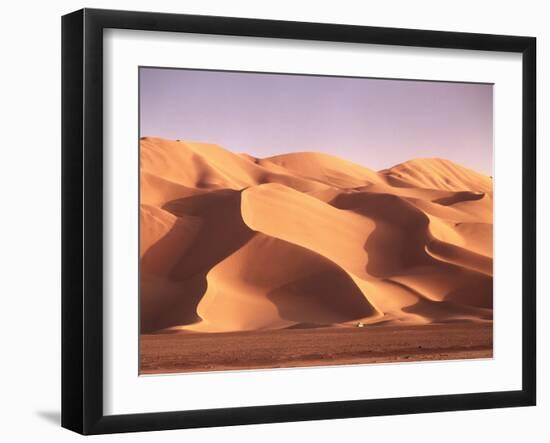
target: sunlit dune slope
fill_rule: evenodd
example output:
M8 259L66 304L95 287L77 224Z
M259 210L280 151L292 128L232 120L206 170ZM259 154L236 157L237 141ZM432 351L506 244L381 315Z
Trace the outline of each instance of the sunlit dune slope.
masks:
M140 275L142 333L166 330L214 332L324 326L344 327L359 324L421 324L462 321L481 322L492 320L492 222L493 204L492 179L448 160L418 158L379 172L329 155L309 152L281 155L265 159L229 152L218 145L144 137L141 141Z
M441 189L460 192L465 191L492 192L492 179L474 171L447 160L446 159L420 159L410 160L386 170L379 172L386 177L390 183L396 186L425 188L432 189Z

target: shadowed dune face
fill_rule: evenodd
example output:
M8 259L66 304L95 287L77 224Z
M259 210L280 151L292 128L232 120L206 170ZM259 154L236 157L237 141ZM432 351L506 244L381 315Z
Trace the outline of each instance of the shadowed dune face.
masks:
M375 311L361 291L347 273L336 264L323 256L303 247L264 234L258 233L244 246L211 269L207 276L208 288L198 307L199 316L214 330L247 330L289 326L298 323L332 324L374 315Z
M143 333L167 330L218 332L327 326L341 327L362 324L417 324L492 321L492 229L492 179L444 159L418 159L378 172L323 153L292 153L264 159L232 153L216 145L146 138L141 140L140 268L141 328Z

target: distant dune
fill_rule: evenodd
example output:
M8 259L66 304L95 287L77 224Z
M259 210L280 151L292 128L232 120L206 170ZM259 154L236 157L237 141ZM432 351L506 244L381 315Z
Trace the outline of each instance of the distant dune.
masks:
M333 156L314 152L293 153L262 159L243 154L235 154L216 145L146 137L141 139L140 253L141 257L141 332L220 332L323 327L350 327L358 325L415 325L462 322L484 323L492 321L493 293L492 265L493 179L445 159L415 159L378 172Z

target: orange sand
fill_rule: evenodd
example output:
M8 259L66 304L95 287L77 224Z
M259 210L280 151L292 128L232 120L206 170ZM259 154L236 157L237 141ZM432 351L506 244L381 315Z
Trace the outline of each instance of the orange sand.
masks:
M216 145L149 138L141 139L141 205L140 209L141 283L141 332L224 332L274 330L304 327L351 327L357 324L403 326L465 322L480 324L492 322L492 243L493 179L444 159L417 159L377 172L329 155L317 153L295 153L264 159L232 153Z

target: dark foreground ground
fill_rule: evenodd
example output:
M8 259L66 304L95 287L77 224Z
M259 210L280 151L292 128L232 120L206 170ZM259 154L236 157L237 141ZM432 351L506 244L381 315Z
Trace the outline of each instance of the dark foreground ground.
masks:
M375 326L360 328L326 328L224 333L188 333L141 335L140 374L149 374L266 368L274 368L369 363L406 362L411 361L486 358L492 358L492 324L455 323L440 325L405 326Z

